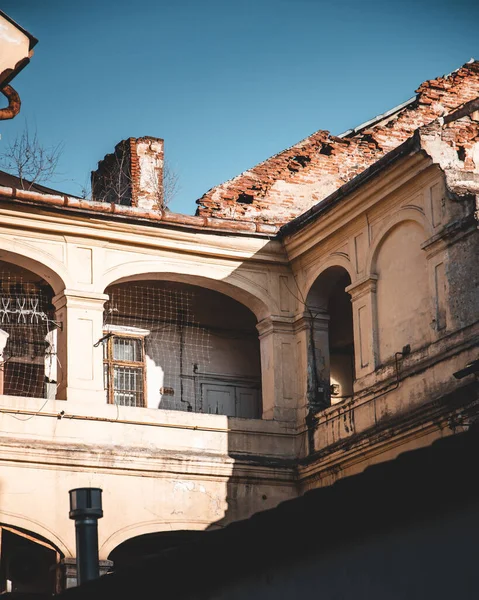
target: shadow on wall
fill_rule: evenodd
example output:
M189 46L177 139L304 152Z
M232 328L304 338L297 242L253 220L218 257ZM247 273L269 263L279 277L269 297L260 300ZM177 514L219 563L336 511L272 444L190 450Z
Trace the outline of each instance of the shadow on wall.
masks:
M260 346L256 315L245 305L223 293L203 286L220 287L218 282L203 278L202 286L192 284L201 278L183 277L181 281L173 281L175 274L154 274L150 273L120 281L109 286L104 292L111 297L105 308L105 363L108 374L110 402L125 404L141 402L150 407L214 414L226 416L226 430L251 429L251 419L260 419L262 415L261 372ZM228 460L225 466L231 470L229 478L222 484L223 475L206 475L205 489L205 506L214 505L209 512L223 515L208 526L208 530L220 529L232 521L247 518L257 511L273 507L280 501L295 494L290 480L281 481L280 471L286 467L278 460L277 469L273 475L273 456L256 456L248 453L248 438L244 436L242 457L238 453L238 438L232 447L228 438ZM141 561L141 557L183 544L204 535L204 531L183 531L179 530L146 534L131 538L115 548L108 556L119 570ZM144 375L137 374L137 381L126 381L120 371L133 368L145 370ZM141 387L143 381L144 399L135 391L120 386L133 386L138 391ZM133 358L142 356L143 351L144 365L134 364ZM261 471L271 472L264 480ZM216 492L214 481L219 482ZM286 484L289 494L284 491Z
M105 386L108 391L108 401L115 404L252 418L261 417L261 373L258 335L253 314L237 301L216 291L185 283L148 279L112 285L106 291L110 298L105 308L104 347Z

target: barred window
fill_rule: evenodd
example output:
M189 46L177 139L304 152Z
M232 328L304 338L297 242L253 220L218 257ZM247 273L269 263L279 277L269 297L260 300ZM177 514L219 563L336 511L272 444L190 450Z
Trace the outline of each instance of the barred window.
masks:
M144 342L143 338L125 336L111 335L104 344L104 384L107 395L107 401L112 404L137 407L142 407L146 405L145 398L145 381Z

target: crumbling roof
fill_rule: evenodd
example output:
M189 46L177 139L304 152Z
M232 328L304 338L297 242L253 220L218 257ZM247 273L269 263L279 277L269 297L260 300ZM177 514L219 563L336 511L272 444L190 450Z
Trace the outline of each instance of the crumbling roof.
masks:
M421 150L430 155L444 171L449 189L455 194L477 193L479 162L477 127L479 111L479 61L471 61L451 74L420 84L416 97L364 124L339 136L332 136L328 131L320 131L229 181L212 189L201 198L196 216L183 215L164 210L147 210L136 207L86 200L37 185L28 190L22 189L19 179L0 171L0 199L57 211L75 212L95 217L144 223L153 226L163 226L237 234L275 236L282 224L283 235L296 230L323 212L405 153Z
M145 210L141 208L88 200L66 195L37 184L27 191L13 186L21 184L19 179L0 171L0 200L63 211L74 212L96 217L144 223L153 226L171 226L196 230L206 230L225 233L268 236L275 236L279 230L282 235L288 235L307 225L381 172L395 161L410 154L421 151L439 165L444 173L449 191L456 196L479 194L479 98L476 98L450 114L415 130L407 140L380 158L332 193L303 213L280 228L278 224L258 221L218 218L205 215L201 216L182 215L165 210ZM1 186L9 183L9 187Z
M328 555L336 549L354 541L441 518L449 512L460 511L479 502L479 487L474 476L479 448L479 433L474 425L469 432L442 438L427 447L403 453L398 458L369 467L360 474L341 479L336 484L307 492L304 496L284 502L276 508L258 513L249 519L234 523L222 530L206 532L193 541L142 559L137 566L66 591L60 599L133 598L150 597L149 591L160 585L163 597L209 597L214 590L227 583L273 566L278 568L309 554Z
M456 112L450 114L445 118L440 118L416 130L412 136L335 191L326 198L280 228L280 234L284 236L292 234L318 218L350 194L377 176L394 162L413 153L421 151L440 167L444 173L446 186L450 194L457 197L479 194L479 120L471 117L476 113L478 117L479 99L475 99Z
M204 216L285 224L322 200L411 137L415 130L458 109L479 96L479 61L470 61L453 73L422 83L419 87L415 98L369 122L340 136L333 136L328 131L320 130L298 143L234 178L210 190L198 200L197 214Z
M421 151L439 165L445 175L446 185L450 193L456 196L479 194L479 98L475 98L454 111L419 128L404 142L380 157L322 200L280 228L280 224L248 220L244 215L242 219L227 219L203 215L191 216L174 213L167 210L145 210L141 208L78 198L38 185L26 190L19 188L20 179L0 171L0 199L18 204L31 205L59 211L75 212L96 217L145 223L151 226L166 226L224 233L268 236L274 236L280 231L282 235L288 235L310 223L358 188L378 175L396 160L409 154Z

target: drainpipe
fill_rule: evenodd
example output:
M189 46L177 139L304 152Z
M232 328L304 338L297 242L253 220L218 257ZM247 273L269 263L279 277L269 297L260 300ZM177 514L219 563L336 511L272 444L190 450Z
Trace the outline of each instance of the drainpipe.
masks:
M91 580L99 578L98 524L98 519L103 517L101 490L100 488L78 488L69 491L70 497L70 507L69 518L75 520L76 536L77 578L79 585Z
M9 85L5 85L0 91L4 96L8 99L9 103L8 107L0 109L0 120L6 120L14 118L20 112L21 102L18 93Z

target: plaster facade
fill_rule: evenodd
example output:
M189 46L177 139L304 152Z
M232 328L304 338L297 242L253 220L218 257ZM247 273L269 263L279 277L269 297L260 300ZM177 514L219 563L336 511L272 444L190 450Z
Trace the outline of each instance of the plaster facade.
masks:
M189 217L135 205L122 206L4 187L0 188L0 258L5 268L25 269L49 287L56 335L54 396L3 395L0 400L0 523L48 540L64 564L75 557L74 526L68 519L68 489L87 485L104 489L104 518L99 522L100 560L107 560L114 549L127 540L144 534L220 527L339 478L455 431L477 415L477 389L470 377L458 380L452 376L477 357L478 309L477 222L475 218L478 175L478 122L471 108L464 114L424 126L373 170L366 172L285 227L201 216ZM106 310L114 289L143 289L195 290L197 322L185 325L212 332L209 368L191 359L167 385L161 378L166 369L160 343L155 353L148 344L152 324L140 324L148 303L128 314L117 304L120 320L109 324ZM147 367L144 406L107 401L104 376L106 343L114 336L127 336L145 337L146 356L156 364ZM225 398L246 381L258 380L259 393L253 398L259 419L234 417ZM182 408L177 390L202 376L200 399L213 392L222 397L211 411L201 403ZM178 318L170 313L160 321L178 327ZM168 364L178 364L180 355L171 349ZM248 330L248 340L231 332ZM180 347L177 334L170 348Z

